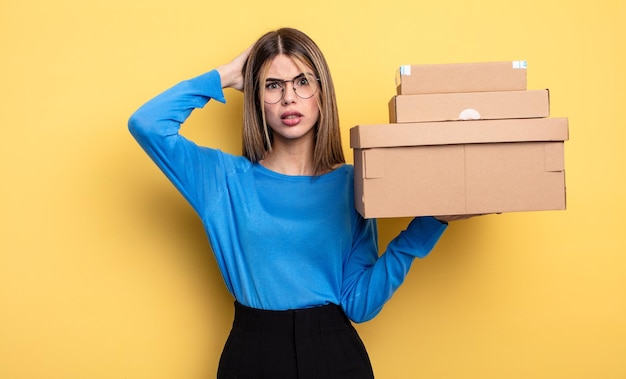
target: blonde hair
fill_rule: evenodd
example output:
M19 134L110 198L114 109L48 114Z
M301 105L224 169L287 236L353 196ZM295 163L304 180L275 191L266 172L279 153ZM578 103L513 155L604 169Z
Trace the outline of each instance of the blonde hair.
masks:
M332 169L337 165L345 162L341 142L338 113L335 91L329 68L323 54L313 40L301 31L290 28L282 28L263 35L253 46L247 61L243 69L244 83L243 146L243 155L253 162L257 162L263 159L266 153L272 149L272 134L265 121L263 101L264 85L269 66L274 58L279 55L285 55L293 59L295 63L303 68L307 66L313 70L313 74L319 79L319 88L316 96L320 113L318 121L315 127L314 150L313 161L316 173L322 173Z

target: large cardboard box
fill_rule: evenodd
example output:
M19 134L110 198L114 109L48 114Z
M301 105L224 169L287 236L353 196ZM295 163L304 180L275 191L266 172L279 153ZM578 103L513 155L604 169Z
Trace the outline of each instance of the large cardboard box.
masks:
M549 90L543 90L482 92L466 93L429 94L407 95L396 95L389 101L389 114L391 123L442 121L489 119L534 118L548 117L550 112L549 97Z
M491 62L409 65L401 66L397 71L396 80L397 94L402 95L434 93L478 92L491 91L526 90L527 80L526 61L509 61L507 62Z
M564 157L564 141L568 139L568 118L541 118L533 119L490 120L368 125L357 125L350 130L351 146L354 150L355 188L355 205L360 214L367 218L401 217L435 215L480 214L522 211L561 210L566 208Z

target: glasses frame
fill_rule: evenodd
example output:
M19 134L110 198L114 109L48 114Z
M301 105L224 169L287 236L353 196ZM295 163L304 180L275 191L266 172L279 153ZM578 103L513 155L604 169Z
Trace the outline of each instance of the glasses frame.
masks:
M309 73L303 73L289 80L272 79L268 81L266 79L266 83L263 88L264 94L264 103L269 104L276 104L283 100L286 90L286 83L291 82L294 93L298 98L303 99L309 99L313 97L318 92L319 88L320 79L314 75ZM301 96L298 92L296 88L295 81L303 78L307 78L310 82L312 78L317 82L316 85L317 85L314 91L310 96L306 97ZM276 101L272 102L266 100L266 93L267 89L266 86L268 82L273 83L280 83L282 87L281 90L281 94L280 98Z

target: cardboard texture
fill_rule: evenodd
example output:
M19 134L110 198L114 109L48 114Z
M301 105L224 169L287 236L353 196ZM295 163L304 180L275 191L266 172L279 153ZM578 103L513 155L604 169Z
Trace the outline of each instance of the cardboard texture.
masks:
M468 93L423 94L413 95L396 95L389 101L389 122L394 123L444 121L486 119L496 119L539 118L548 117L550 112L549 97L549 90L478 92Z
M509 61L507 62L461 63L443 64L407 65L399 67L396 77L397 95L438 93L447 93L522 90L526 90L527 80L526 61Z
M474 214L566 209L564 157L564 143L568 138L568 118L529 119L462 121L385 125L359 125L350 130L351 146L354 150L355 184L355 207L364 217L371 218Z

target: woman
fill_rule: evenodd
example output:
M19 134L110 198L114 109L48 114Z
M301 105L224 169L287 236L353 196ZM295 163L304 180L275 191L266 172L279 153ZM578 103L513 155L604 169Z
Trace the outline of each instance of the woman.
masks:
M285 28L265 34L251 47L230 62L198 77L183 82L164 92L141 107L129 120L130 131L139 143L185 197L202 219L226 286L235 299L235 321L219 363L218 378L373 378L372 369L365 349L350 321L363 322L374 317L403 281L415 257L422 257L429 253L445 229L447 220L428 217L415 218L388 246L379 259L375 220L365 220L355 211L353 203L353 167L344 163L334 88L327 64L317 45L301 31ZM235 88L244 92L243 156L234 156L213 148L199 147L179 134L179 128L194 109L203 107L211 98L225 103L222 88Z

